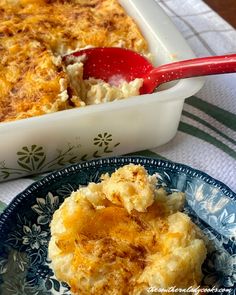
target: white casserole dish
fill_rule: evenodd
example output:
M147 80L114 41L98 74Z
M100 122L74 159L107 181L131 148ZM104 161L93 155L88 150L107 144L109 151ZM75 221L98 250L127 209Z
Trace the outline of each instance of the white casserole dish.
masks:
M119 101L59 112L32 118L0 124L0 181L40 172L52 170L74 162L104 156L120 155L154 147L164 144L173 138L177 130L183 106L184 99L196 93L203 86L203 81L200 77L182 80L173 84L166 85L153 94L133 97ZM170 20L154 0L118 0L130 16L136 21L149 44L150 51L154 57L155 66L165 63L179 60L193 58L194 54Z

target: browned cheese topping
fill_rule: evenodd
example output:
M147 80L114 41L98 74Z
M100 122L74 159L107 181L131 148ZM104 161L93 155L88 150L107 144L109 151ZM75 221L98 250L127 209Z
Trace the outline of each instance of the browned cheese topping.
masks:
M144 54L147 50L147 45L135 23L126 13L117 0L69 0L65 1L27 0L0 0L0 121L10 121L77 107L76 98L71 99L74 94L65 69L60 57L71 51L88 46L119 46L131 49Z
M87 187L83 187L71 194L54 214L51 224L51 238L48 251L49 257L52 261L51 265L58 280L67 282L71 288L71 293L80 295L101 295L105 294L112 295L138 295L147 294L148 287L165 288L173 286L184 288L199 285L202 277L201 266L206 256L206 248L198 228L193 224L188 216L180 211L184 203L184 194L176 192L168 196L163 189L156 189L156 175L149 176L142 166L129 164L120 168L110 176L105 174L100 183L89 183Z

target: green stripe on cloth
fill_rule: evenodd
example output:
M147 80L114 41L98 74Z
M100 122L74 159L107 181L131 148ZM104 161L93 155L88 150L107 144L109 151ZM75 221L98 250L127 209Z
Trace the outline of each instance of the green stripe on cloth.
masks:
M190 105L197 108L202 111L206 113L229 128L230 128L235 131L236 131L236 115L232 113L222 109L214 105L199 98L195 96L193 96L186 99L185 102Z
M185 115L185 116L194 120L202 124L212 130L218 134L222 137L226 139L230 142L236 145L236 141L229 137L206 121L195 115L188 112L184 110L183 111L183 115Z
M140 156L149 157L161 159L167 159L159 154L153 152L149 150L143 150L141 151L140 151L132 153L126 154L126 156Z
M236 152L220 141L207 133L203 131L198 128L183 122L180 122L179 127L179 131L189 134L193 136L201 139L215 146L223 151L235 159L236 159Z
M0 213L4 212L3 211L6 207L7 206L4 202L0 201Z

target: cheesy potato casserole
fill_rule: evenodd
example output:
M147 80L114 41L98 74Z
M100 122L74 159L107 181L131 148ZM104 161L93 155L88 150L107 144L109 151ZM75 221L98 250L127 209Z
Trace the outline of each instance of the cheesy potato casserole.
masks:
M107 294L118 295L131 294L135 295L148 293L148 287L163 288L174 287L181 288L196 287L200 284L202 277L201 267L206 257L206 247L200 231L187 215L181 212L185 199L183 193L173 193L167 196L165 190L156 188L156 175L149 176L145 168L139 165L130 164L120 168L110 176L107 174L103 175L100 183L89 183L87 187L82 187L65 200L58 210L54 214L51 224L51 239L49 245L49 257L52 262L51 264L57 278L68 283L73 294Z
M147 44L134 21L128 16L117 0L6 0L0 0L0 122L9 121L40 115L90 104L109 101L138 94L142 81L134 81L131 85L127 83L118 88L106 84L101 81L93 81L83 82L81 87L84 91L78 91L77 84L82 82L71 76L77 74L80 78L82 74L82 65L65 65L60 57L70 52L87 46L100 47L125 47L144 54L148 52Z

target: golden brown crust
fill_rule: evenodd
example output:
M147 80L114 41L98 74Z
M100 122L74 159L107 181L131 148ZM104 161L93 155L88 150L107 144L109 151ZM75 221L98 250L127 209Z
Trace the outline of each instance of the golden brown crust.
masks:
M73 102L66 95L60 96L61 92L69 87L66 74L60 62L55 62L54 58L76 48L82 48L88 45L96 46L121 46L141 52L147 52L147 45L144 39L133 20L128 16L116 0L78 0L66 1L40 0L36 1L30 0L0 0L0 121L9 121L43 114L73 107Z
M126 294L135 295L146 294L149 287L161 288L166 290L170 287L185 288L198 286L202 277L201 266L206 256L206 248L199 229L194 225L186 214L179 212L184 203L184 194L175 192L169 195L162 189L156 189L156 176L147 174L142 166L130 164L117 169L110 177L107 173L99 183L89 183L87 187L81 187L78 191L71 194L54 214L50 225L51 229L51 237L48 249L49 258L52 262L51 266L58 280L65 281L71 288L72 294L95 295L122 295Z

